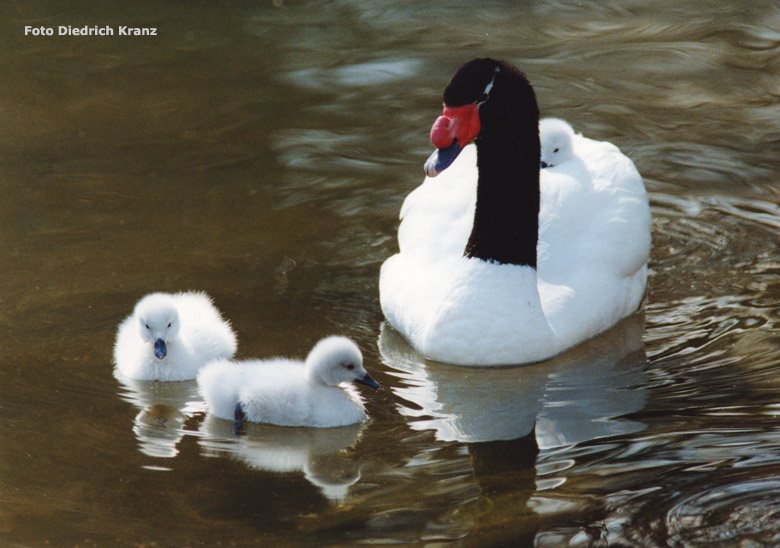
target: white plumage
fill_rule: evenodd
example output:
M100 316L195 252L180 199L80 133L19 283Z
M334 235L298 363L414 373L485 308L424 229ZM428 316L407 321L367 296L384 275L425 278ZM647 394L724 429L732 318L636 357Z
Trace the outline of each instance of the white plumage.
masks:
M114 359L118 373L128 378L146 381L177 381L194 379L202 366L211 360L233 357L237 346L236 337L228 322L222 316L205 293L196 292L176 293L178 294L152 293L142 298L136 305L133 313L120 324L114 350Z
M311 351L304 362L283 358L237 362L222 360L208 364L198 375L198 388L213 415L231 421L239 415L249 422L273 424L283 426L333 427L361 423L367 418L362 398L352 386L345 383L356 382L377 388L378 385L364 369L359 348L348 338L332 336L321 340Z
M541 168L554 167L568 160L573 157L573 144L574 132L571 126L563 120L556 118L545 118L539 121L539 129L541 148Z
M525 363L547 359L602 332L636 310L643 300L650 243L650 216L648 199L643 182L633 163L613 145L576 135L572 140L572 158L540 172L541 194L537 270L527 266L496 264L463 256L474 218L477 178L476 147L470 144L448 169L435 178L428 178L403 201L398 235L400 252L383 263L380 276L380 301L387 320L420 352L431 359L464 365L499 365Z
M539 169L539 148L534 161L532 150L523 158L525 171L513 182L514 158L497 156L492 148L489 158L502 160L500 171L492 170L484 181L478 167L478 146L495 148L496 134L464 148L451 164L428 172L439 176L426 178L421 186L411 192L402 205L398 233L400 252L383 263L379 282L381 307L388 321L419 352L429 359L463 365L506 365L546 360L604 331L637 310L644 297L649 252L651 219L647 194L641 178L632 161L610 143L595 141L573 133L565 122L557 120L542 127L542 145L563 144L566 158L557 158L551 167ZM485 184L495 200L482 208L496 207L495 195L506 192L509 199L518 199L505 189L515 184L525 187L534 184L533 164L539 172L538 239L536 245L536 267L464 256L476 228L478 185ZM441 157L448 142L442 135L463 131L456 116L467 107L450 108L445 104L445 114L435 123L433 133ZM512 103L513 94L500 95L502 86L511 85L512 69L499 62L489 99L473 103L480 116L490 101ZM539 123L529 119L519 147L532 147ZM481 136L502 119L495 105L482 123ZM471 76L467 63L453 78L447 90ZM535 205L519 200L519 214L531 213ZM496 216L487 208L480 222L490 222ZM503 226L512 225L504 210ZM475 60L472 66L493 60ZM435 165L435 154L426 166ZM502 126L512 140L515 135ZM479 245L485 245L484 233Z

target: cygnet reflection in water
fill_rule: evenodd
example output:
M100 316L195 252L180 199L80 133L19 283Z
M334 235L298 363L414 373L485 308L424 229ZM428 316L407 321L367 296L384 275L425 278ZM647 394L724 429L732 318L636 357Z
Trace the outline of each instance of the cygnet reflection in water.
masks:
M272 425L247 423L243 434L239 437L235 436L230 422L208 415L200 427L201 437L199 441L205 456L228 456L245 464L255 470L280 473L294 473L301 472L308 481L319 488L324 496L331 501L340 504L345 502L350 487L360 480L363 460L350 455L346 450L358 443L364 424L359 424L323 429L317 428L283 427Z
M644 329L644 314L638 314L628 318L606 333L554 359L536 364L507 368L468 368L428 361L413 350L398 333L386 324L381 325L379 348L384 362L396 371L389 371L401 379L401 386L393 388L394 393L409 404L397 403L398 411L409 420L409 425L416 430L434 430L438 440L472 443L519 439L534 431L540 449L642 430L643 424L617 418L642 409L646 399L646 358L641 337Z
M125 377L119 372L115 370L115 378L121 383L123 390L120 394L124 400L134 405L139 411L134 420L133 429L139 444L139 450L147 456L162 458L174 458L178 453L178 444L186 433L184 427L186 421L197 413L203 411L203 404L199 400L195 381L187 381L173 382L141 381Z

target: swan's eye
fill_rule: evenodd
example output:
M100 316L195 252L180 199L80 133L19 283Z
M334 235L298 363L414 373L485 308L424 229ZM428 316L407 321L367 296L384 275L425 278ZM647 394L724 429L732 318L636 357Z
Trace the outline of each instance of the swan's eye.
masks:
M348 370L354 370L355 366L353 363L349 362L344 362L346 363L342 363L342 366L346 368Z
M170 328L172 324L172 322L169 322L167 326L167 328Z
M559 148L555 148L553 152L556 153L559 151Z
M150 328L149 324L145 324L146 329L150 329Z

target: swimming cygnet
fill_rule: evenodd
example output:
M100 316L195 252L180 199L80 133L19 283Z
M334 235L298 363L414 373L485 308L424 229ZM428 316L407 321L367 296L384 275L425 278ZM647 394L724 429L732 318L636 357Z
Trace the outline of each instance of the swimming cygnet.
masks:
M539 121L539 130L541 145L541 160L540 165L541 169L556 166L569 159L573 153L573 149L572 140L574 136L574 132L571 126L563 120L555 118L545 118Z
M355 388L347 383L356 382L376 389L380 386L363 368L361 351L350 339L338 336L330 336L319 341L310 352L304 362L285 358L239 362L219 360L207 365L198 375L199 390L213 415L228 420L234 420L237 432L244 420L256 423L267 423L282 426L325 427L344 426L364 422L367 417L362 399Z
M120 324L114 350L114 356L117 372L128 378L147 381L177 381L194 379L199 369L205 364L216 359L233 357L237 346L236 337L228 322L224 320L208 296L199 292L176 293L178 294L152 293L142 298L136 305L133 313Z

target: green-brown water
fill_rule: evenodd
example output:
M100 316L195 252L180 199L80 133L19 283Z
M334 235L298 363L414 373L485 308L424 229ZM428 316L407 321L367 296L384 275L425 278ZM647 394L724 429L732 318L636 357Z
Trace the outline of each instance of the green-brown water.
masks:
M0 546L478 546L770 546L780 544L780 257L777 234L780 227L780 10L774 2L608 2L583 6L576 2L212 2L102 3L37 1L0 3L0 458ZM565 118L588 137L614 142L636 162L650 192L655 227L646 313L559 359L519 370L489 372L425 365L383 327L377 292L378 267L396 250L397 215L404 196L420 183L443 86L459 64L478 55L508 59L527 71L545 115ZM117 325L147 291L207 290L239 334L239 358L304 354L319 337L336 332L356 339L381 390L367 393L370 423L321 433L256 427L237 439L224 424L207 419L192 383L122 385L112 375L112 347ZM24 37L24 26L156 26L157 37ZM522 379L520 391L496 390L504 375ZM524 434L518 441L484 442L491 432Z

